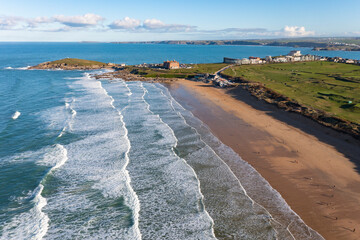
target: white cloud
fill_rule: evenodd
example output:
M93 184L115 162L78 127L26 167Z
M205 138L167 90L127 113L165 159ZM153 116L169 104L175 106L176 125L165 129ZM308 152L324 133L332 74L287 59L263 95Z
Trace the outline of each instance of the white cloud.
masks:
M87 14L80 16L70 16L58 15L53 17L54 21L54 22L58 22L67 26L74 27L84 27L95 26L99 24L100 22L104 20L104 18L98 15L90 13L87 13Z
M149 29L155 29L166 28L167 25L161 21L157 19L146 19L143 24L144 28Z
M193 37L211 39L229 39L264 38L293 37L302 37L315 35L315 31L307 31L304 26L286 26L282 29L278 30L270 30L263 28L230 28L210 30L203 30L199 29L195 26L179 24L167 24L158 19L153 18L142 21L138 19L134 19L129 17L114 21L106 26L100 24L105 20L102 16L90 13L84 15L70 16L58 15L51 17L47 17L25 18L13 16L0 16L0 30L21 30L51 32L61 31L88 30L102 31L119 30L135 33L177 33L192 34ZM354 32L353 35L360 35Z
M197 35L202 36L208 39L245 39L268 38L291 37L303 37L312 35L316 35L314 31L307 31L305 27L291 26L286 26L282 29L278 30L269 30L265 28L230 28L210 30L198 30L194 31Z
M293 37L302 37L312 35L314 35L314 32L312 31L307 31L306 32L305 27L291 26L285 26L282 32L284 36Z
M184 32L195 31L196 29L196 27L195 26L176 24L166 24L161 21L157 19L146 19L143 23L143 28L150 31L154 31L175 32Z
M141 26L141 21L136 19L128 18L130 17L125 17L124 19L120 20L116 20L109 25L110 28L113 29L133 29L137 28Z
M59 15L52 17L46 17L26 18L11 16L0 16L0 29L5 30L3 29L10 30L31 30L48 31L49 29L53 29L56 24L60 24L63 26L65 25L66 29L69 30L72 28L87 27L91 27L99 25L105 18L95 14L90 13L80 16L69 16ZM42 25L46 28L41 28Z
M35 23L49 23L53 22L53 19L48 17L36 17L36 18L29 20Z
M130 17L125 17L124 19L120 20L116 20L112 22L112 23L108 25L110 29L121 29L130 31L135 32L186 32L195 31L196 27L195 26L176 24L166 24L163 22L157 19L147 19L142 22L141 21L141 20L129 18Z
M268 30L264 28L227 28L219 31L224 32L235 32L248 33L265 32Z
M23 19L19 17L10 17L0 16L0 29L5 30L11 29L17 26Z
M41 24L49 23L53 23L54 21L54 19L47 17L35 17L37 18L27 19L23 22L25 22L29 25L27 27L31 28L35 28L39 26Z

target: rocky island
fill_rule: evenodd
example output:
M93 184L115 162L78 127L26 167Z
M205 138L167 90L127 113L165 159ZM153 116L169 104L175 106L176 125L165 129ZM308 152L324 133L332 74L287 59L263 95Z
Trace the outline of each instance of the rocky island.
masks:
M118 67L116 64L99 62L97 61L88 60L73 58L66 58L60 60L52 61L41 63L35 66L30 67L29 69L52 69L73 70L86 70L105 69L114 69Z

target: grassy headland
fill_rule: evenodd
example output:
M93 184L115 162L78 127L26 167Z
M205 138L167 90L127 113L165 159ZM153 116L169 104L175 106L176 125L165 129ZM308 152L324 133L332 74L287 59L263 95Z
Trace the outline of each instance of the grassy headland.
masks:
M95 69L99 69L108 67L110 66L106 63L96 61L88 60L73 58L67 58L63 59L49 62L45 62L32 67L29 69L58 69L71 70L78 69L82 70Z
M291 99L300 104L324 111L346 120L360 124L360 66L345 64L326 62L301 62L297 63L288 63L260 65L250 65L234 66L224 71L224 75L251 82L260 83L274 91Z
M88 60L73 58L67 58L63 59L50 62L53 64L62 64L73 65L84 66L101 65L105 65L107 64L102 62L96 61Z

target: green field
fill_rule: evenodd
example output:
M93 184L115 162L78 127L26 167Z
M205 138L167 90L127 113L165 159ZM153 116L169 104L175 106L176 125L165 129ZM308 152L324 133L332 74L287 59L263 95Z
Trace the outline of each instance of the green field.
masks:
M303 62L299 63L287 63L260 65L245 65L232 67L222 72L229 76L242 78L248 81L262 83L267 87L303 105L306 105L316 109L322 110L339 117L356 123L360 123L360 66L346 64L326 62Z
M146 68L131 66L124 67L131 73L145 77L154 78L158 77L163 78L186 78L195 76L197 74L203 74L208 73L212 74L224 67L228 65L229 64L219 63L215 63L211 64L197 64L187 65L192 67L188 69L174 69L168 70L164 69Z
M101 66L106 65L106 63L95 61L81 59L73 58L67 58L63 59L50 62L52 64L62 64L64 63L70 66L75 66L73 65L82 66L90 66L97 65Z

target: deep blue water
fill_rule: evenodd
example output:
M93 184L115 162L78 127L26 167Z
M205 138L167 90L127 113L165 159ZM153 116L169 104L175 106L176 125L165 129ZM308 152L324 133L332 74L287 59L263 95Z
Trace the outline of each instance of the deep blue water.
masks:
M215 239L225 239L230 236L247 239L291 239L291 234L305 239L310 233L314 239L320 237L303 223L301 219L290 209L278 193L250 166L229 148L221 143L201 122L174 100L163 85L150 83L97 80L90 77L89 72L73 71L24 70L26 66L67 57L72 57L111 62L133 64L148 62L161 62L167 59L175 59L185 63L221 62L223 57L243 57L287 54L291 48L273 47L227 46L138 45L60 43L0 43L0 239ZM249 177L243 181L254 182L254 189L262 186L263 203L271 201L275 208L270 210L264 208L249 197L238 179L224 162L225 158L236 162ZM280 215L273 218L272 211L276 208Z

